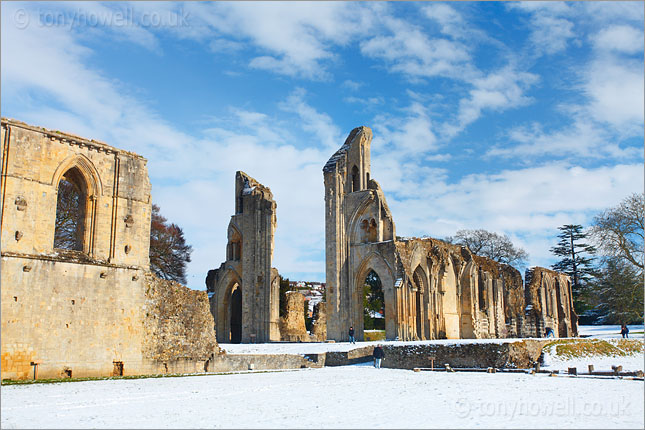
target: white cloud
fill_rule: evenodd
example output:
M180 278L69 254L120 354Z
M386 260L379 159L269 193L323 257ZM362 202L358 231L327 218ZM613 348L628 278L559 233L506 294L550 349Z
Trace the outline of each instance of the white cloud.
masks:
M531 253L531 264L548 264L550 256L544 242L553 243L557 226L569 223L588 224L596 212L615 205L626 196L634 192L642 192L643 176L643 167L641 163L587 169L564 163L550 163L542 166L515 170L507 170L494 174L475 174L466 176L454 183L448 183L446 177L436 172L414 172L416 186L412 185L413 193L404 192L412 186L404 181L392 181L378 180L382 175L390 172L382 165L372 169L372 175L383 187L395 220L398 236L419 236L424 234L439 238L452 235L460 228L481 228L522 238L522 243Z
M374 155L399 161L410 160L412 156L418 163L422 161L421 155L434 152L439 148L429 110L418 102L414 102L403 111L404 115L400 117L378 115L374 120L374 143L371 148Z
M304 130L313 132L317 139L317 141L322 143L326 149L335 151L342 143L341 138L341 133L329 115L317 111L305 102L306 91L301 88L297 88L293 93L289 95L286 101L280 103L280 107L283 111L290 112L297 114L302 121L301 125ZM310 141L309 144L314 143Z
M347 80L343 81L342 86L352 91L358 91L363 85L364 87L364 83L351 80Z
M565 2L510 2L506 4L507 8L520 10L529 13L532 19L531 24L531 32L530 39L533 46L533 55L550 54L554 54L566 50L570 40L575 38L574 26L573 22L568 19L571 14L574 13L573 6Z
M584 90L590 101L588 108L591 114L596 121L610 124L623 133L637 134L642 133L643 119L644 115L643 102L645 96L643 78L643 63L641 54L641 60L634 60L611 56L599 58L592 62L585 75L586 81L584 85Z
M239 41L247 41L264 52L250 60L249 66L285 75L313 79L327 79L331 77L326 68L327 64L335 59L334 46L345 45L360 34L364 33L369 25L370 16L369 9L360 4L340 2L216 2L214 3L196 3L187 5L194 21L198 21L204 25L201 33L196 33L194 37L199 39L220 36Z
M642 52L644 48L644 37L643 30L626 25L615 25L601 30L598 34L594 36L594 43L598 49L607 50L613 50L625 53L632 54Z
M622 147L616 140L614 135L604 128L600 127L588 118L586 113L580 112L574 118L572 122L558 130L546 132L541 124L535 123L510 129L507 134L508 144L495 146L488 150L486 156L521 157L528 160L533 159L538 160L546 156L561 158L576 157L588 159L631 159L642 152L632 147Z
M408 22L388 16L381 16L384 28L389 32L385 35L379 35L360 41L361 52L368 57L385 60L390 71L402 74L414 79L434 76L455 77L466 79L473 74L470 64L471 57L466 46L460 42L441 38L430 38L418 27Z
M516 70L513 66L509 65L501 69L490 73L486 76L472 80L473 89L469 90L469 96L460 101L457 119L455 123L448 123L444 125L443 132L447 137L452 138L467 126L481 117L484 111L501 111L529 104L532 100L525 92L540 79L537 75Z

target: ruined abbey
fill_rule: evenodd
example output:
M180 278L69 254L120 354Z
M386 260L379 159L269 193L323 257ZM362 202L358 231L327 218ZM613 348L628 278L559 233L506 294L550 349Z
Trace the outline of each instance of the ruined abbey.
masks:
M577 318L573 309L570 280L566 276L541 268L533 269L529 285L525 289L519 272L514 268L474 254L465 248L434 239L401 239L396 236L395 225L380 186L370 175L370 147L373 132L368 127L359 127L352 131L341 148L332 156L323 168L325 190L327 338L341 341L348 340L348 327L354 325L358 339L363 339L363 290L367 275L373 271L380 280L384 292L386 338L404 340L527 337L543 337L545 327L551 327L561 336L577 336Z
M2 118L1 232L2 378L19 379L209 371L215 365L226 369L218 343L347 340L349 327L354 325L358 341L363 339L363 303L366 276L377 276L383 290L386 339L411 340L480 338L544 337L545 327L552 327L558 337L577 336L577 317L573 311L570 278L542 267L529 270L525 283L517 269L473 254L470 250L435 239L402 239L396 236L395 224L379 184L370 175L370 128L357 127L323 168L325 191L326 299L313 334L308 336L302 319L302 297L290 297L285 318L279 316L279 274L272 264L277 205L269 188L239 170L235 177L235 209L227 229L226 261L206 276L207 292L191 290L177 283L158 279L149 272L150 221L151 217L150 184L144 157L85 138Z
M151 210L150 187L145 159L138 155L73 135L31 126L3 118L1 125L2 152L1 273L1 307L2 322L1 367L3 379L26 379L203 371L219 350L212 330L213 322L205 292L192 290L173 282L160 280L148 272Z

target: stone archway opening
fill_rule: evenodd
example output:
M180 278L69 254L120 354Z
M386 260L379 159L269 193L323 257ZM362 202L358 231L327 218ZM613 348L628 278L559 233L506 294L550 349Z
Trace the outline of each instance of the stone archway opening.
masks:
M229 306L230 328L230 343L241 343L242 337L242 293L240 284L235 284L232 289Z
M54 241L54 248L80 251L84 251L84 243L88 186L82 174L78 168L74 167L67 171L59 181L57 192L57 204L55 228Z
M370 270L365 277L363 284L363 314L364 330L385 330L385 301L383 287L380 277L374 270Z

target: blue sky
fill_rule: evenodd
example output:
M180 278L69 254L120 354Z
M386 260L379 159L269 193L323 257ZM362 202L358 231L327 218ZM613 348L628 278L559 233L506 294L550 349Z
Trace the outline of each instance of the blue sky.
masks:
M322 167L355 126L372 127L372 177L382 185L400 236L446 237L463 228L482 228L508 235L529 253L529 265L549 266L558 226L569 223L588 225L598 211L615 205L632 192L643 192L643 76L643 2L360 2L38 3L2 2L1 115L99 140L147 157L153 198L167 218L181 226L194 250L188 270L188 287L203 289L207 270L218 267L225 257L226 228L234 207L234 172L241 169L272 189L278 205L274 266L290 279L324 281L324 197Z

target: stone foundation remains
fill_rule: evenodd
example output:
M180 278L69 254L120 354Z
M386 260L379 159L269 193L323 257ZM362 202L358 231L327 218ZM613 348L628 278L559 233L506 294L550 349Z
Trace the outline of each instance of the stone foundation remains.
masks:
M311 340L305 326L304 309L305 303L304 296L300 293L296 291L288 291L286 294L286 311L285 316L280 318L280 326L281 340L288 342L307 342Z

